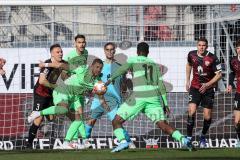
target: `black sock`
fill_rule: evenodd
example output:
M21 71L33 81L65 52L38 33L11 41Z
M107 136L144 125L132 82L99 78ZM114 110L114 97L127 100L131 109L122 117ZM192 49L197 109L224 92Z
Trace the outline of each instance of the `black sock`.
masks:
M202 133L202 135L206 135L207 132L211 124L211 118L208 120L204 119Z
M192 137L192 133L195 122L195 116L194 115L190 116L188 114L187 125L187 135L188 137Z
M36 136L39 126L37 126L33 123L29 130L29 133L28 142L31 146L33 142L33 141Z
M235 125L236 134L237 134L239 140L240 138L240 123L236 124L238 125Z

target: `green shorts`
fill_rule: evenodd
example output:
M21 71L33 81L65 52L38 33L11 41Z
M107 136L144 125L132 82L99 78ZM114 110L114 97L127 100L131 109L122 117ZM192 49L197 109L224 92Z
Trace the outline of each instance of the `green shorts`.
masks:
M135 118L139 113L144 113L149 119L155 123L159 121L166 120L166 117L164 113L160 98L135 98L134 94L132 94L120 107L118 110L117 114L123 118L125 120L131 120Z
M84 97L82 96L78 96L64 93L60 92L54 90L53 93L53 101L55 106L62 102L66 103L70 105L70 110L77 111L79 107L84 107Z

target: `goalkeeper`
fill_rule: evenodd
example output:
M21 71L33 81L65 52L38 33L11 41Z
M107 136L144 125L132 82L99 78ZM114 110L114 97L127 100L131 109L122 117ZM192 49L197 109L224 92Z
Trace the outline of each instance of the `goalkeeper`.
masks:
M125 149L129 148L129 144L126 140L126 138L124 135L124 130L122 124L127 120L132 119L138 115L141 111L143 113L161 129L166 133L172 136L175 140L179 141L182 145L192 149L192 146L189 140L182 135L179 131L172 127L167 123L166 118L164 112L164 107L169 114L168 101L167 103L166 90L159 70L159 66L154 63L151 59L147 57L149 52L149 46L146 42L142 42L137 45L137 54L139 55L128 59L126 63L122 66L111 76L106 85L113 81L119 76L126 72L127 70L132 69L133 73L133 92L130 96L120 107L113 121L114 133L120 143L117 147L112 150L112 152L118 152ZM161 99L162 97L164 106L163 108L161 104Z
M121 88L123 88L124 80L124 78L120 77L119 77L115 79L114 83L108 86L108 89L104 97L109 107L109 111L104 108L100 103L99 99L95 96L92 102L91 107L91 119L89 120L85 126L87 138L90 138L91 133L94 126L98 118L99 120L106 111L107 118L111 121L113 120L116 114L117 110L122 102L121 96L120 93ZM115 44L111 42L109 42L104 45L104 51L106 59L105 59L103 68L102 72L102 76L101 78L103 82L106 82L113 72L114 73L121 65L114 59L115 51ZM136 148L134 144L131 140L127 132L124 129L125 136L127 140L129 143L130 148Z
M79 69L77 74L73 75L66 80L62 86L58 86L53 92L53 101L55 106L52 106L39 112L40 111L33 111L31 115L28 118L29 123L30 123L36 118L40 116L47 115L52 115L69 114L70 112L69 111L73 112L75 116L69 128L63 145L63 149L73 149L77 146L73 146L70 142L73 138L78 132L79 127L83 124L83 113L84 99L84 95L93 90L93 86L100 78L101 71L103 66L103 62L99 59L95 59L92 64L89 68L85 66L80 68ZM107 108L107 105L104 99L99 96L102 105Z

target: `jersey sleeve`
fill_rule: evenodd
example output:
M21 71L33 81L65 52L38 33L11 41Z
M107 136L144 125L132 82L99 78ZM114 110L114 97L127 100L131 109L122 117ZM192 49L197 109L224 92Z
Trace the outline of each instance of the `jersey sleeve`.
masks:
M213 70L215 73L221 71L222 71L221 63L220 62L218 58L216 57L218 56L214 56L213 69Z
M45 67L44 67L40 69L40 74L45 74L46 76L49 72L49 68ZM47 60L45 60L44 63L51 63L51 60L49 59Z
M126 72L128 71L128 70L132 65L132 60L130 59L128 59L127 62L120 67L114 72L110 78L110 80L114 80L118 77L122 75Z
M160 95L159 96L161 95L163 102L164 105L167 106L168 106L167 97L166 92L166 88L163 82L163 80L159 67L157 67L157 73L158 83L158 87Z
M188 64L192 66L193 62L192 63L191 52L189 52L188 55L187 60Z

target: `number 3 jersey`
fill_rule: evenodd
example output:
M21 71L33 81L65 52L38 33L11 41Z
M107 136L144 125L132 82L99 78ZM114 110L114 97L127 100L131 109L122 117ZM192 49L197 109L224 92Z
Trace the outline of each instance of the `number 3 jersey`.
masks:
M147 57L143 56L135 56L130 58L129 58L126 63L121 66L116 72L114 72L111 78L113 80L120 75L121 75L129 70L127 69L131 69L133 74L133 80L132 78L133 86L133 90L136 97L141 98L153 98L158 97L162 94L159 93L163 93L162 90L166 91L162 81L162 77L159 69L159 65L158 65L151 59Z
M187 60L188 60L189 65L191 65L193 69L193 78L191 82L191 87L198 89L200 89L202 85L202 83L206 83L210 81L215 75L217 72L221 71L221 65L218 59L215 55L210 52L206 51L205 55L202 57L198 56L197 51L198 50L194 50L189 52Z

